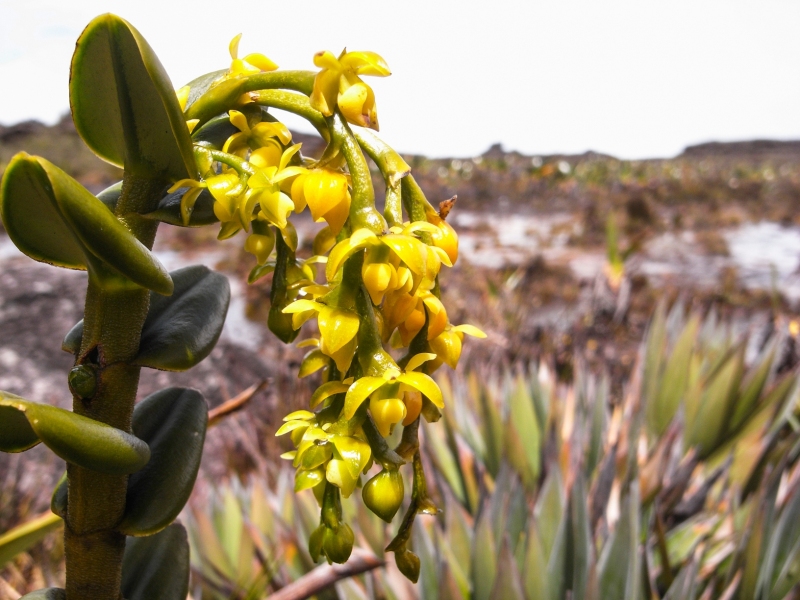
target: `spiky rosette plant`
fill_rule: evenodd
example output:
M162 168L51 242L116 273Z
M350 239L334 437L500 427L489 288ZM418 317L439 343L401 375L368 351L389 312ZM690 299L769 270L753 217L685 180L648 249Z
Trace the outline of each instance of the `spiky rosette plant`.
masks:
M418 440L419 420L438 421L444 399L431 373L444 364L456 368L464 335L485 335L470 325L451 325L439 292L438 273L457 260L457 236L446 220L453 201L432 208L399 154L368 130L379 128L374 94L360 76L389 76L388 64L374 52L317 53L313 61L320 71L282 71L262 53L238 58L239 35L230 43L231 67L198 78L175 92L152 50L132 25L107 14L92 21L79 40L73 60L70 88L74 122L80 135L98 156L125 169L124 181L95 197L45 159L19 155L10 163L3 181L2 219L14 243L33 259L90 272L85 317L66 337L63 347L77 356L68 381L74 398L73 413L4 394L1 401L0 450L20 451L42 441L68 462L67 477L54 494L53 511L66 519L67 599L118 598L121 590L128 599L186 597L187 547L180 525L170 526L191 491L202 451L207 407L193 390L166 390L133 407L140 367L180 370L193 366L210 352L222 327L229 295L225 280L200 266L168 274L150 251L159 221L189 227L220 223L220 240L245 232L244 248L257 259L248 279L253 283L271 274L269 327L281 341L292 343L304 323L315 318L320 335L302 343L313 348L300 365L301 378L321 370L323 379L308 408L288 415L278 434L290 433L297 450L284 455L297 467L295 490L313 488L321 506L320 526L309 537L312 558L345 563L353 547L353 531L343 520L341 501L361 486L366 507L390 522L406 497L400 467L410 465L413 485L410 506L396 538L389 545L403 574L416 581L421 563L408 544L415 515L438 511L427 496ZM307 118L328 144L318 161L302 156L289 131L269 110L285 110ZM289 216L307 208L315 222L325 223L314 239L314 256L301 261L296 255L298 238ZM377 209L367 156L377 165L386 183L383 211ZM401 443L392 449L387 440L396 427L403 426ZM375 463L382 469L368 481L360 481ZM151 536L127 545L125 536Z

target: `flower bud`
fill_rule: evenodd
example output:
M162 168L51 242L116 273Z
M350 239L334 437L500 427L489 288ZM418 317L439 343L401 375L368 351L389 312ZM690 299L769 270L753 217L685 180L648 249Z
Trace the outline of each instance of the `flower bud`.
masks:
M96 370L92 367L85 365L79 365L72 368L68 376L68 385L73 394L83 399L88 399L94 396L97 385L97 379Z
M406 407L402 400L397 398L381 399L375 399L374 397L370 399L370 412L377 428L383 437L387 437L390 435L392 426L402 421L406 415Z
M406 407L406 416L402 422L403 426L407 426L414 422L418 417L422 408L422 396L420 392L416 391L406 391L404 394L403 401Z
M453 227L442 219L437 225L439 232L431 237L434 245L444 250L454 266L457 261L458 257L458 237Z
M391 522L401 505L404 497L404 485L402 476L398 470L387 469L382 471L367 482L362 491L362 497L368 508L386 522Z
M354 544L354 534L350 526L344 523L340 523L338 529L325 528L322 543L322 550L329 562L333 562L341 564L345 563L349 558Z
M418 556L412 552L404 549L404 552L399 552L395 554L395 560L398 568L404 576L414 583L418 582L420 571L420 560Z

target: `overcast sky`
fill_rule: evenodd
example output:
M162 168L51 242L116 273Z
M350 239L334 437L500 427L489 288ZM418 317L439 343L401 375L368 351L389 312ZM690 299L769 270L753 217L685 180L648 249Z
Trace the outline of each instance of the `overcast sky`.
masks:
M462 1L289 1L257 0L249 2L78 0L0 0L0 124L35 118L52 124L68 107L68 68L75 40L91 17L110 10L131 22L155 49L177 88L204 72L228 66L227 42L242 31L241 54L261 51L284 68L313 68L312 57L317 50L373 50L384 57L394 73L390 78L367 78L376 93L383 138L400 150L437 156L473 156L495 143L527 153L578 153L591 149L626 158L672 156L691 143L759 138L798 139L800 135L800 5L797 0L553 0L548 2L499 0Z

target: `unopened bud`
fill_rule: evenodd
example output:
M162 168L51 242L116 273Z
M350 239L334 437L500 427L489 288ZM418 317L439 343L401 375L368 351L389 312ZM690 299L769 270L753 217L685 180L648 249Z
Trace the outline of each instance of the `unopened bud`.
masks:
M94 396L97 383L96 370L92 367L85 365L80 365L71 369L68 378L68 385L73 394L83 399L88 399Z
M420 560L418 556L410 551L406 550L403 552L399 552L395 554L395 560L398 568L404 576L414 583L418 582L420 571Z
M341 564L345 563L349 559L354 543L354 534L351 528L346 523L340 523L338 529L325 528L322 545L322 549L329 561Z
M401 505L404 497L404 482L399 470L385 469L369 480L364 486L362 493L363 500L368 508L386 522L391 522Z

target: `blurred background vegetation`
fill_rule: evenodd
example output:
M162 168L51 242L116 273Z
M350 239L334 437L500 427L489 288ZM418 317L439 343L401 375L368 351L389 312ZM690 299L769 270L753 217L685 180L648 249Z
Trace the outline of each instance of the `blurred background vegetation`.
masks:
M392 562L329 586L317 598L702 599L800 598L800 407L798 403L798 302L800 298L800 143L764 141L694 146L672 159L626 161L593 153L576 156L526 156L494 146L481 156L446 159L406 156L431 201L459 196L450 218L461 237L461 258L441 279L453 323L471 322L490 334L485 343L467 342L459 371L438 377L447 401L442 423L423 427L423 462L440 515L417 519L412 545L423 561L420 583L411 586ZM141 396L171 384L201 388L214 408L266 380L245 406L210 431L198 486L181 519L191 533L193 574L191 592L194 599L263 599L315 569L304 542L317 521L313 494L293 494L293 475L280 464L285 441L274 438L279 415L304 406L314 386L292 375L304 352L281 344L265 332L269 285L245 286L251 260L234 243L216 243L214 231L164 227L155 251L169 268L202 261L230 276L234 296L222 341L209 359L188 373L143 373ZM68 406L65 382L71 356L59 352L60 340L80 315L84 274L48 270L19 255L0 232L0 388L39 400ZM96 193L118 180L120 173L88 152L66 118L53 128L31 122L0 128L0 171L22 149L48 158ZM0 532L11 531L48 511L50 493L64 469L58 460L34 450L24 455L0 455ZM0 538L0 600L63 581L63 553L57 521L30 537ZM357 494L344 506L362 555L382 558L392 528L362 509ZM301 253L309 255L314 223L300 223ZM320 140L297 133L307 155L321 151Z

